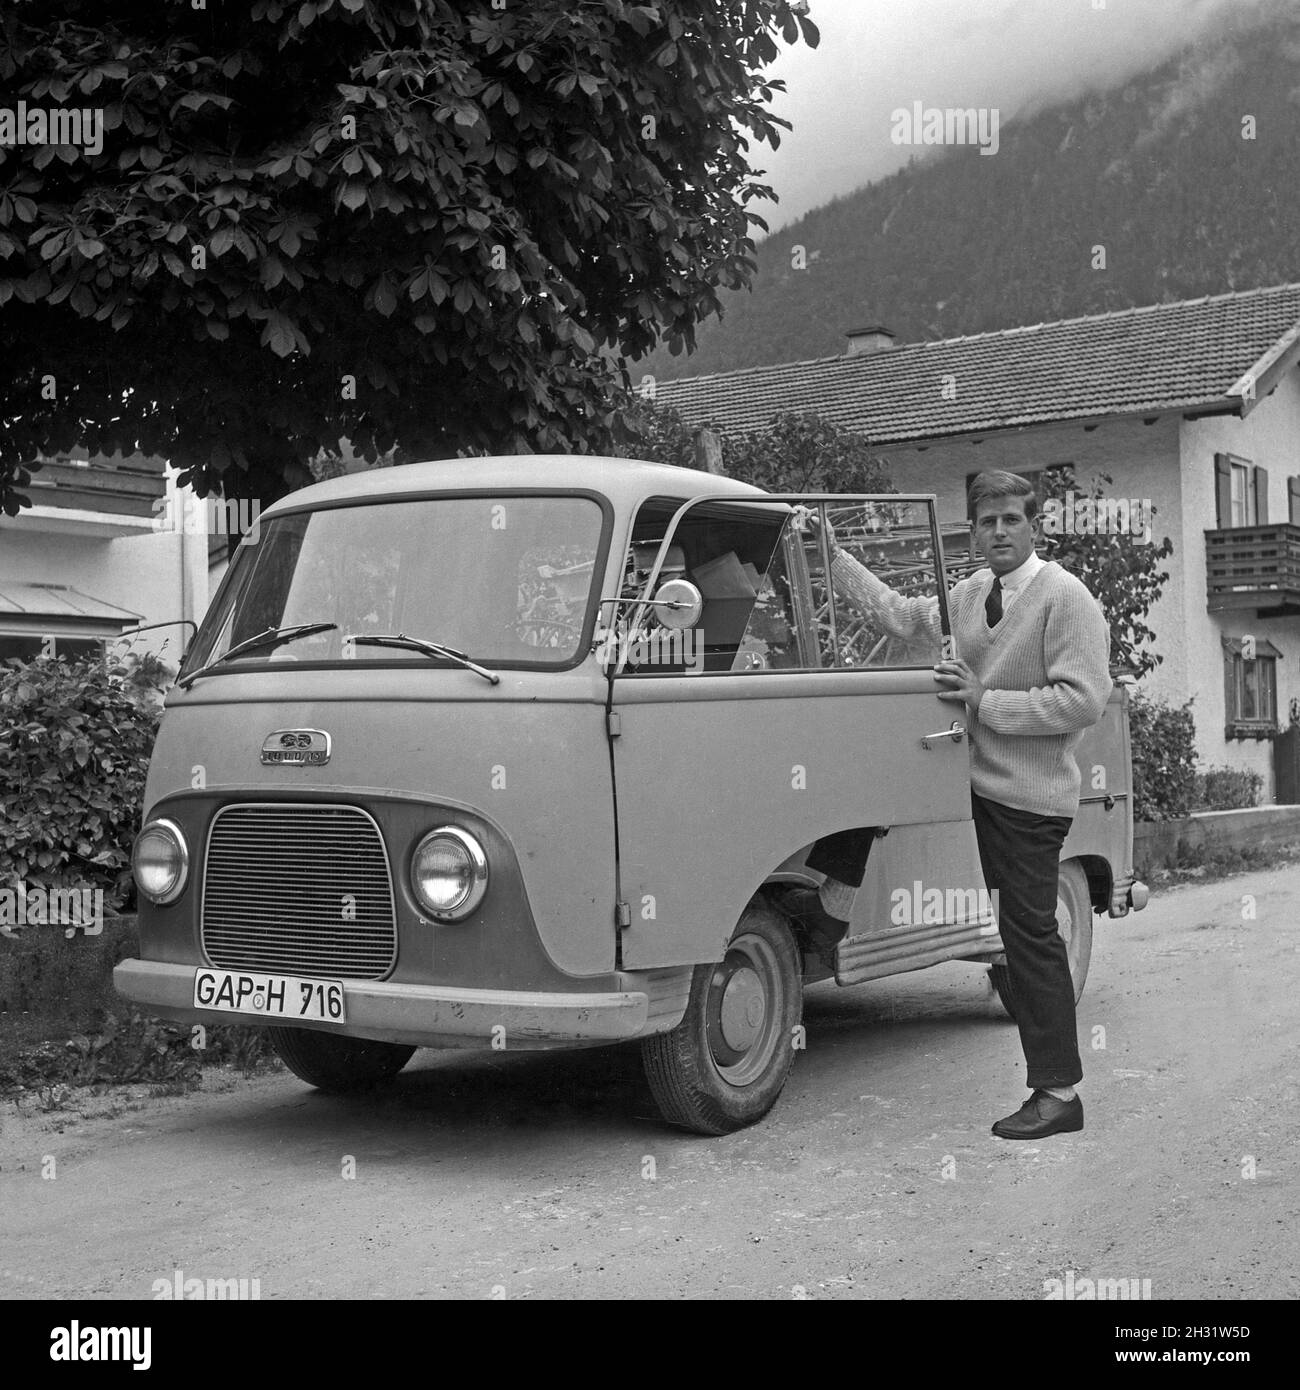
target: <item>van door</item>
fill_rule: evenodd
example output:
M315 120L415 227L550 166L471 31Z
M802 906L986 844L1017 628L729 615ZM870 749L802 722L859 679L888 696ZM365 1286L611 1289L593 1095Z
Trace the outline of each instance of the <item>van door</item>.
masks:
M833 832L860 826L931 827L911 837L908 875L941 887L954 870L953 837L973 850L965 711L937 697L932 665L950 645L941 549L932 496L736 499L685 503L662 532L658 558L696 584L705 598L699 623L675 642L629 624L610 696L618 825L622 964L639 969L719 959L751 895L782 865L797 867L814 842ZM858 571L830 557L822 533L832 524L839 545L889 586L897 597L885 613L862 609L849 582ZM962 853L960 874L971 876L971 854ZM659 574L653 572L641 596L650 597Z

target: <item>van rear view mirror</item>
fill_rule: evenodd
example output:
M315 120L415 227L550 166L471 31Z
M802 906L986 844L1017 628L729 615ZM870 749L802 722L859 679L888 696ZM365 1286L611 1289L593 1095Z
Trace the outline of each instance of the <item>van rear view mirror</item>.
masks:
M698 587L686 579L671 579L660 586L651 605L655 618L663 627L673 630L681 630L695 626L699 622L703 609L703 597Z

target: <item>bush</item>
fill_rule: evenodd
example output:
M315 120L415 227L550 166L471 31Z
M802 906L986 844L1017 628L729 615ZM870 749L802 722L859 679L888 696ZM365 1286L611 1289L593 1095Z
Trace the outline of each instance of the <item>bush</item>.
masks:
M42 657L30 662L0 665L0 887L24 882L49 888L103 889L107 911L121 910L130 894L130 850L142 816L145 779L160 716L156 702L141 698L129 664Z
M1213 810L1227 810L1253 807L1257 805L1263 786L1263 777L1255 771L1224 766L1207 768L1203 773L1198 773L1196 779L1195 805L1200 809Z
M1135 695L1130 704L1133 779L1134 821L1159 821L1181 819L1189 814L1196 792L1195 728L1190 699L1180 707L1171 707L1166 701Z

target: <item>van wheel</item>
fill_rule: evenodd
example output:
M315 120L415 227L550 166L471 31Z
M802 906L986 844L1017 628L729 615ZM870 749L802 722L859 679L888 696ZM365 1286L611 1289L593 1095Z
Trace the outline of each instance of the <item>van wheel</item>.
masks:
M346 1093L365 1089L389 1080L400 1072L415 1052L415 1047L298 1028L273 1027L266 1029L278 1055L291 1072L309 1084L329 1093Z
M793 1062L802 1007L799 951L782 917L764 901L754 901L747 907L721 961L695 966L685 1017L675 1029L642 1040L642 1061L649 1087L665 1120L706 1136L730 1133L762 1118L778 1099Z
M1078 860L1070 860L1060 866L1057 902L1057 928L1066 945L1076 1004L1081 998L1088 974L1092 945L1093 913L1086 874ZM1014 1020L1016 1016L1014 998L1008 968L1004 963L989 967L992 984L1007 1014Z

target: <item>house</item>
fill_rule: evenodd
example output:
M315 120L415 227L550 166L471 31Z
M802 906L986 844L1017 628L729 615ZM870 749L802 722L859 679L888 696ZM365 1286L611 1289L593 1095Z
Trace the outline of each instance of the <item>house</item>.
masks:
M132 637L134 652L152 651L174 670L228 566L228 537L258 531L260 499L215 496L201 499L177 482L177 472L161 458L139 454L91 457L81 449L45 459L22 490L33 503L13 518L0 515L0 661L46 654L89 655L142 626L150 629ZM313 466L319 471L358 471L368 466L343 439L336 456L321 454Z
M1029 475L1055 465L1072 464L1081 487L1106 474L1113 521L1121 500L1153 513L1152 538L1172 538L1169 580L1147 619L1163 662L1142 683L1147 693L1179 703L1194 696L1199 761L1260 772L1267 800L1276 797L1273 739L1300 701L1300 284L1289 284L933 342L899 344L879 325L854 331L843 356L658 383L655 398L691 424L736 434L761 429L780 410L809 411L866 436L901 490L937 493L942 521L964 521L966 481L981 469L1002 468Z
M209 602L208 536L185 524L195 511L190 490L178 487L175 474L162 459L137 454L89 457L84 449L46 459L22 489L33 504L14 517L0 516L0 660L49 654L81 656L94 653L141 625L168 624L139 634L133 651L153 651L174 669L193 629L183 624L200 620Z

